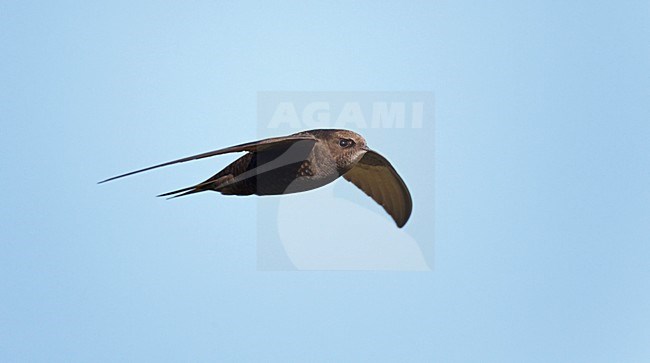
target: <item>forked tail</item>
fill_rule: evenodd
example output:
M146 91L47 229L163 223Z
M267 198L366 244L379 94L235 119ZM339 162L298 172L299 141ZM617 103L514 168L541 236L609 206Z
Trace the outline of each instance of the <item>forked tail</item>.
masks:
M165 193L159 195L156 197L169 197L166 199L171 199L192 194L204 191L211 190L215 190L215 186L219 181L212 178L211 179L196 185Z

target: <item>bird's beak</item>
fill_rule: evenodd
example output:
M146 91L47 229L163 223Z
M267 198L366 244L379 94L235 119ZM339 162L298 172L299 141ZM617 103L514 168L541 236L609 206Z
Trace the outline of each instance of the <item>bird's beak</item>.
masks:
M369 151L371 150L367 147L362 147L361 149L365 151Z

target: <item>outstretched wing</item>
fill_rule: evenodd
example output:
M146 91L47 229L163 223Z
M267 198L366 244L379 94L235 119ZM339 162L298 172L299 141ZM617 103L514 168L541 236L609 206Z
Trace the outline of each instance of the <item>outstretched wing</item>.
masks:
M404 182L389 162L381 155L373 151L368 151L356 165L349 171L343 175L345 179L351 182L363 191L384 208L394 220L399 228L403 227L408 220L412 210L412 200L409 191Z
M98 183L99 184L146 171L174 164L228 153L248 151L248 152L259 151L281 146L287 146L299 141L311 141L316 142L317 140L313 135L307 134L298 134L281 137L270 138L242 144L229 147L187 157L167 162L153 166L109 178Z

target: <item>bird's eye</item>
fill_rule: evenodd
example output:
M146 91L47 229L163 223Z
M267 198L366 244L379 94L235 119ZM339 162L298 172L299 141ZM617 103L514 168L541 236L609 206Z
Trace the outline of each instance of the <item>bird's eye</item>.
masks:
M354 141L349 139L342 139L339 141L339 145L344 148L347 148L352 146L353 144L354 146Z

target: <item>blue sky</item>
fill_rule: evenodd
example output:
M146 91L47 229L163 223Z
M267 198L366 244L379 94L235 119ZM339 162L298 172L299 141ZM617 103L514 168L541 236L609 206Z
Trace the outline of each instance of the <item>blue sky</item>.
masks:
M0 361L296 361L579 362L637 362L650 360L650 243L650 122L650 7L647 2L420 2L301 2L221 4L217 2L61 2L15 1L0 4L0 166L4 193L0 215ZM228 157L182 165L100 186L94 183L115 174L258 137L258 91L345 91L432 92L435 96L434 178L435 218L416 213L406 227L433 261L432 272L374 271L258 271L257 200L208 194L170 202L153 196L204 179L233 159ZM420 169L398 133L393 139L383 134L371 142L393 160L413 191L427 190L430 168Z

